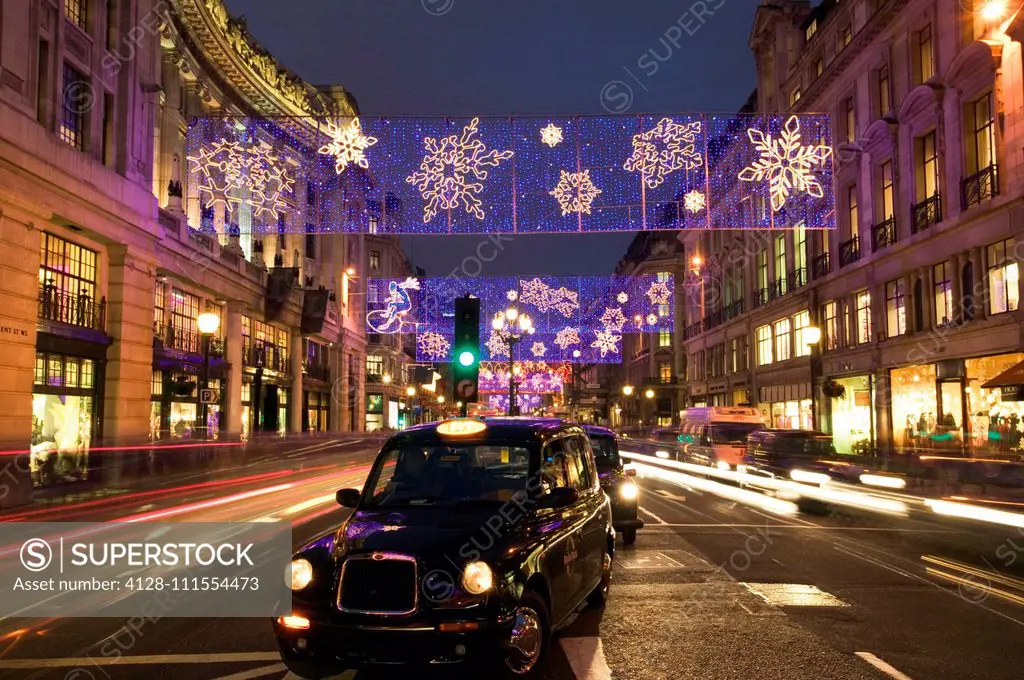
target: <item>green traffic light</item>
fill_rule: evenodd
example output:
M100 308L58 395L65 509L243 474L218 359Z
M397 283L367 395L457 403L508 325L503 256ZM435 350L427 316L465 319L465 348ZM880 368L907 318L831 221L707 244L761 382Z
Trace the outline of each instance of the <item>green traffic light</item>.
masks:
M476 359L475 355L472 351L468 350L464 350L458 354L458 360L460 364L465 367L470 367L475 363Z

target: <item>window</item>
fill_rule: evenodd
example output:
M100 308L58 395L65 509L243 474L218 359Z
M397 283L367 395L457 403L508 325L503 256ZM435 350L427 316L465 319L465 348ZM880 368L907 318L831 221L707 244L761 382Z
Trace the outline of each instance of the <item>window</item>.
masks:
M761 302L765 302L769 286L768 273L768 260L767 249L763 248L758 251L757 258L758 284L761 300Z
M895 200L894 188L893 169L892 160L887 160L881 164L879 171L879 198L880 218L879 222L887 221L894 216L895 212L894 200Z
M824 64L823 59L819 57L815 63L815 73L818 78L822 75L824 68Z
M672 380L672 366L670 362L659 362L659 378L662 383L670 383Z
M672 342L671 339L671 331L666 329L660 329L658 337L658 347L671 347Z
M841 343L840 327L838 317L838 306L836 301L830 301L821 306L821 317L823 325L823 338L826 350L834 350L839 348Z
M858 344L864 344L872 342L872 329L870 293L866 289L856 293L855 299L856 303L856 321L857 327L856 331L857 335L856 340Z
M540 474L542 493L547 493L556 488L565 488L569 486L565 463L565 457L563 451L563 441L555 440L548 445L545 450Z
M188 352L200 352L200 338L197 326L197 319L200 307L199 297L172 287L168 300L166 312L169 324L170 332L168 339L173 348Z
M153 370L151 376L151 396L161 396L163 393L163 372L159 370Z
M801 96L801 90L799 87L794 89L791 93L790 98L790 106L794 105L800 100Z
M106 44L108 51L114 51L117 45L118 36L117 25L117 0L106 0Z
M936 135L933 131L915 140L915 153L916 199L918 203L934 196L938 193L939 179L939 166L937 156Z
M855 99L851 97L845 100L845 119L845 127L846 141L851 144L855 142L856 136Z
M853 238L859 236L859 210L857 189L856 185L852 185L848 188L847 195L848 231L849 238Z
M973 125L972 139L968 145L969 167L973 174L996 164L996 154L994 134L994 121L992 107L992 94L990 93L971 103L971 121Z
M162 337L164 336L164 329L166 322L166 311L168 292L168 286L165 282L157 281L154 288L154 333Z
M52 295L59 295L69 298L79 299L84 296L96 300L97 253L51 234L41 231L39 282L41 289L52 291Z
M115 120L114 95L105 92L103 96L102 123L102 161L106 167L111 167L114 163L114 142Z
M878 72L878 93L879 115L883 116L891 110L891 94L889 74L889 67L887 63L881 67Z
M87 12L88 0L65 0L65 15L67 19L84 31L87 31Z
M564 440L565 460L569 483L570 487L580 491L584 491L590 487L588 471L585 463L584 453L585 449L578 437L569 437Z
M1013 253L1015 249L1015 241L1011 238L988 246L987 252L988 281L990 297L990 314L997 314L1018 310L1019 301L1019 277L1018 264L1013 258Z
M797 286L802 285L806 281L807 263L807 237L806 228L802 221L793 229L793 235L795 247L794 258L794 270L798 277L796 284Z
M771 364L773 362L772 343L772 330L770 326L765 325L757 328L755 332L757 344L757 359L760 366Z
M729 340L729 354L727 370L733 373L745 371L747 367L746 346L746 338L741 336Z
M779 234L775 237L774 250L774 271L778 289L778 294L783 295L787 292L786 287L786 278L788 274L786 259L786 238L785 234Z
M372 250L370 252L369 264L371 271L378 271L380 267L380 259L381 255L380 251Z
M380 376L384 374L384 364L383 357L378 355L367 355L366 364L367 374L373 376Z
M812 348L806 337L805 331L810 325L810 321L809 312L805 310L799 312L793 316L794 340L795 345L794 353L795 357L810 356Z
M369 218L368 233L371 234L377 234L379 230L379 219L375 216Z
M905 283L903 277L886 283L886 310L887 318L886 329L887 337L895 337L904 335L907 329L906 324L905 295Z
M936 325L941 326L953 321L952 303L952 266L950 261L946 261L933 266L933 286L935 317Z
M305 243L305 257L311 259L316 259L316 232L315 225L307 224L306 226Z
M934 68L933 59L933 50L931 30L931 26L927 24L917 35L917 83L923 83L932 77Z
M818 28L816 19L813 19L807 27L805 31L805 37L808 42L816 33Z
M852 42L852 25L847 25L843 30L841 34L841 46L844 47L848 45Z
M86 98L91 92L91 86L86 77L66 63L64 67L62 94L62 110L60 126L60 138L66 143L80 150L84 150L85 146L86 124Z
M779 362L791 359L791 341L790 332L791 326L789 318L776 321L773 325L774 339L774 360Z

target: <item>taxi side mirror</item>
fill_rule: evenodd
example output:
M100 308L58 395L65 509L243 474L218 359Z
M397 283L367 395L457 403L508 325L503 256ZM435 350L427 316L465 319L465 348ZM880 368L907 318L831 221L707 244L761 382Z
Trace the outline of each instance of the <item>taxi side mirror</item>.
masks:
M360 497L360 491L356 489L342 489L337 491L336 496L337 503L342 507L351 508L356 508L358 505Z
M564 487L560 487L551 490L551 491L537 500L537 507L545 509L563 508L576 503L579 499L579 493L576 489Z

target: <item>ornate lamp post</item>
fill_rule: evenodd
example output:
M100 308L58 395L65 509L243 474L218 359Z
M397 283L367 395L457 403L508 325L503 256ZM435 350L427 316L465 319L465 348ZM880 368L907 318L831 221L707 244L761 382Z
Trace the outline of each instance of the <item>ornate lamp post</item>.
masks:
M203 364L202 385L203 390L209 389L209 367L210 341L220 328L220 316L207 307L206 311L199 314L196 320L198 329L202 339ZM200 393L200 422L203 429L203 437L209 439L208 406Z
M502 312L497 313L492 320L492 327L501 339L508 346L509 360L509 399L508 416L519 415L516 391L518 384L516 377L515 356L515 346L525 337L533 334L535 330L532 321L528 315L522 314L513 306Z

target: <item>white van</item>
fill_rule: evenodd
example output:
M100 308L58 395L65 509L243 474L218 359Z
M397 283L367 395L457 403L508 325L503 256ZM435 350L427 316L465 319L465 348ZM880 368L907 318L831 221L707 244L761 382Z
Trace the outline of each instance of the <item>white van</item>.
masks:
M686 456L692 460L726 470L735 469L742 462L745 452L747 435L756 430L763 429L765 425L761 414L753 407L700 407L686 409L681 422L678 438L683 445Z

